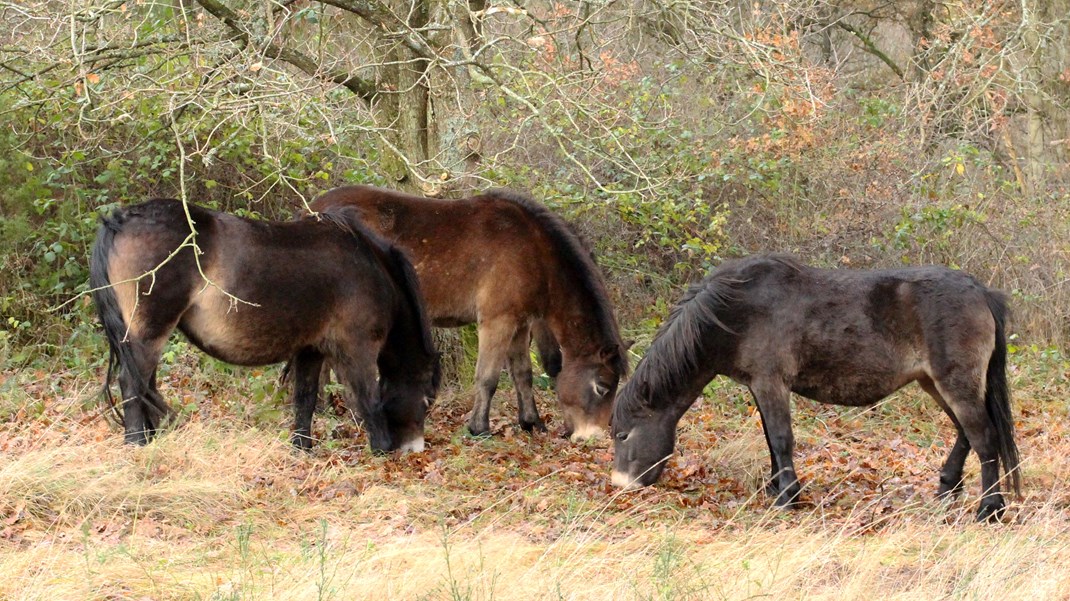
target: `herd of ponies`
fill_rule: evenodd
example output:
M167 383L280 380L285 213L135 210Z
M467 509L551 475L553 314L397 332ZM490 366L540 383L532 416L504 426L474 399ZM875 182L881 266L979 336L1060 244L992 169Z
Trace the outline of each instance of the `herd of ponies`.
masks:
M362 423L373 451L423 451L425 415L440 387L441 367L429 328L477 324L478 338L474 402L466 427L473 436L490 434L489 412L502 369L507 369L518 395L517 424L527 431L547 429L534 401L530 345L534 339L541 365L554 380L564 434L578 440L609 430L614 448L612 483L627 488L655 484L674 450L678 422L713 377L721 374L749 388L758 409L770 456L769 494L778 507L798 504L801 486L794 467L790 393L832 405L869 406L915 380L950 417L958 436L940 472L938 495L955 496L963 490L963 463L972 448L981 464L981 500L976 519L996 521L1004 514L1003 477L1020 493L1019 463L1006 375L1006 296L960 271L936 266L875 270L813 268L785 255L758 255L726 261L685 291L629 377L628 343L623 342L603 278L590 251L564 219L525 195L499 189L461 200L430 199L365 185L330 189L310 204L311 214L286 222L252 220L171 199L157 199L118 209L102 219L90 259L90 286L110 350L103 396L130 444L146 444L173 414L157 389L156 374L164 345L176 327L200 350L227 363L250 366L286 362L294 409L292 444L305 450L313 444L311 423L326 366L333 370L345 389L348 408ZM118 401L110 391L116 378L121 392Z

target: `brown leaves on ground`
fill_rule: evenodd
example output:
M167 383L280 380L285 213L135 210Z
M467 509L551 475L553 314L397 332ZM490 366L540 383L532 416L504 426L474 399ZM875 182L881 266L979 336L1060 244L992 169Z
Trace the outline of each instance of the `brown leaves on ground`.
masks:
M388 532L498 524L536 540L553 539L581 524L634 528L683 520L709 530L765 523L772 526L793 520L794 512L769 511L772 501L763 491L770 465L758 414L732 399L701 399L680 424L677 451L656 487L622 493L608 484L613 454L607 439L575 444L551 434L522 432L514 423L512 397L502 390L496 401L503 415L492 418L492 437L472 439L464 430L469 395L445 397L431 410L426 431L426 452L380 456L369 453L363 432L345 417L317 415L314 421L318 443L310 455L285 449L288 408L282 408L273 435L279 457L257 461L258 449L219 449L236 455L225 463L242 497L206 504L204 528L231 524L243 510L277 511L282 501L323 511L341 511L363 502L369 489L397 491L393 498L407 499L378 512ZM949 509L933 502L939 470L953 442L953 427L940 410L919 391L908 390L869 410L837 408L799 400L795 412L796 466L804 486L802 511L857 534L875 533L892 520L909 520L914 510L928 520L933 512L949 512L954 520L975 510L979 481L975 456L967 462L966 499ZM47 377L21 377L25 403L0 421L0 454L9 460L32 450L74 444L118 444L121 434L105 424L94 404L84 402L96 389L79 377ZM1011 515L1026 520L1031 507L1052 501L1070 506L1066 470L1053 466L1070 446L1065 407L1031 399L1032 392L1018 394L1019 433L1025 464L1026 497ZM240 402L221 387L207 394L177 372L183 381L163 382L164 395L196 401L200 407L166 437L181 437L183 429L225 423L239 432L246 427L233 413ZM164 539L189 533L189 525L176 524L164 514L86 511L85 535L103 539L134 533ZM70 508L50 508L49 501L0 495L0 541L32 540L33 529L48 528ZM192 449L169 454L166 461L147 461L136 474L143 485L164 487L212 467ZM553 433L558 409L547 394L539 394L539 408ZM1035 392L1038 398L1051 398L1066 391L1059 385ZM279 511L280 524L292 519Z

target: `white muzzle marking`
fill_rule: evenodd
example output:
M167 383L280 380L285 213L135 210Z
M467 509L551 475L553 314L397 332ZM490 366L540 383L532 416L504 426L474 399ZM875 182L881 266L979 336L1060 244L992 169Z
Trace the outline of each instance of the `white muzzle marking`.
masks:
M571 442L578 442L582 440L594 438L601 438L605 436L605 429L595 424L584 424L579 426L575 429L570 437Z
M425 441L423 435L404 442L397 449L403 453L414 452L423 452L425 448Z
M637 487L634 480L627 474L617 470L612 471L611 481L614 486L627 490Z

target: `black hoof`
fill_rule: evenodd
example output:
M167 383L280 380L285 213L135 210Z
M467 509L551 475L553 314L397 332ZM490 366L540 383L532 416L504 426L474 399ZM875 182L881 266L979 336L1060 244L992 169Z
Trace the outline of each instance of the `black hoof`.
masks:
M310 452L312 447L312 440L310 436L294 433L291 436L291 442L295 449Z
M779 496L780 492L778 483L774 480L771 480L766 483L765 488L766 495L771 498L775 499Z
M799 507L801 504L801 489L798 485L789 487L787 490L781 491L777 485L770 481L766 488L766 493L774 499L774 504L777 508L788 509Z
M474 425L470 423L467 426L468 435L474 438L489 438L491 435L489 425Z
M530 432L540 432L544 433L547 432L547 427L544 421L540 417L534 421L529 422L522 419L519 423L523 431Z
M983 501L977 514L977 522L997 523L1002 522L1005 512L1005 504L1002 498L995 501Z
M144 446L148 443L148 438L144 432L136 432L134 433L126 433L124 436L124 443L129 445Z
M950 500L958 498L962 493L964 489L964 482L960 479L957 483L951 484L941 479L940 485L937 492L937 498Z

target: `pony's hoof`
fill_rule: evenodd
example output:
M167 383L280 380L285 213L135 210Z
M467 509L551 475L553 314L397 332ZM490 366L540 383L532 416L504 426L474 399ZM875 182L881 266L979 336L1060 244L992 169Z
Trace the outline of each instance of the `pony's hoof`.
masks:
M952 500L960 497L964 489L964 485L961 479L956 484L950 484L941 479L940 485L937 492L937 498L943 500Z
M312 440L310 436L303 435L295 433L291 435L291 443L295 449L307 452L310 452L312 448Z
M539 432L544 433L548 431L546 424L540 417L535 420L531 421L520 420L519 424L521 429L527 432Z
M489 425L474 425L470 423L467 426L468 435L474 438L489 438L491 435Z
M767 487L767 493L774 498L774 506L780 509L794 509L802 506L801 489L797 486L790 487L785 491L781 491L770 483ZM773 490L769 491L772 486Z
M976 520L979 522L998 523L1002 522L1006 509L1004 501L1001 497L999 500L987 502L983 501L977 514Z
M127 433L124 437L124 443L129 445L138 446L145 446L148 442L148 438L144 432L138 432L134 433Z
M780 491L779 486L775 480L771 480L766 483L765 488L765 492L768 497L775 499L779 497Z

